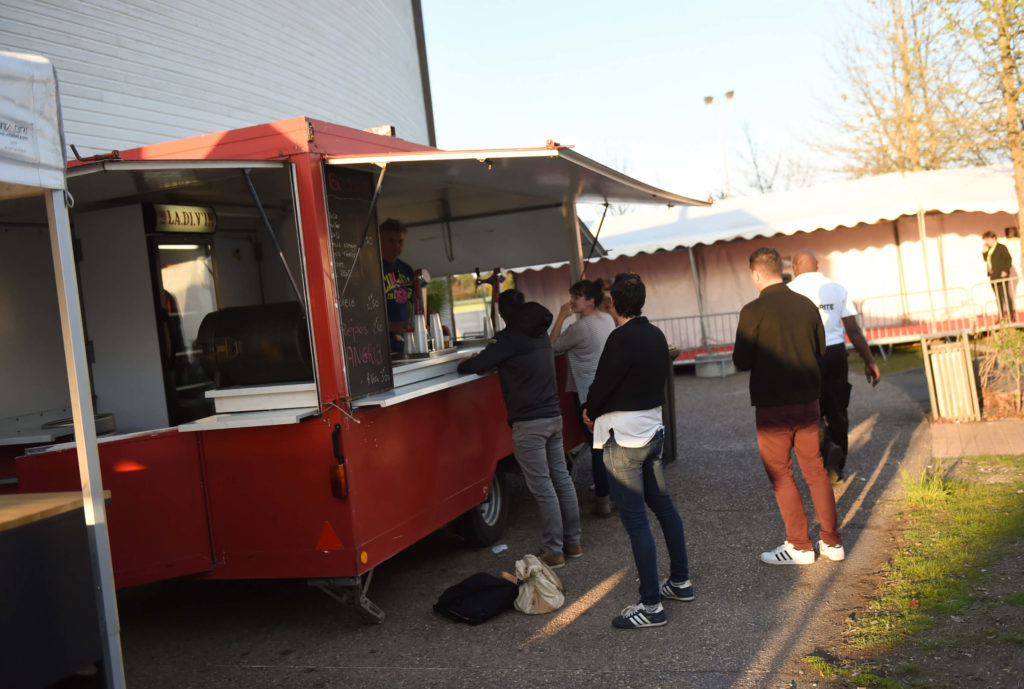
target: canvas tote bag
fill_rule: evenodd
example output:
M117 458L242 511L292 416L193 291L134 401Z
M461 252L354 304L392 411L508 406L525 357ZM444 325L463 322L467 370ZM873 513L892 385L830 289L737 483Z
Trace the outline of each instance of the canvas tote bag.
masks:
M516 577L519 582L519 591L514 604L515 609L528 614L539 614L548 613L558 609L564 604L563 586L560 580L554 572L534 555L528 554L516 562Z

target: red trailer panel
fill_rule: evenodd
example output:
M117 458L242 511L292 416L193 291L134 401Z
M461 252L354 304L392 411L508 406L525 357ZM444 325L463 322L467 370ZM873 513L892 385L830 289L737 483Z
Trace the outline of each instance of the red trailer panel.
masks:
M207 571L213 567L201 462L195 436L168 429L163 431L99 443L101 471L104 487L112 493L107 510L116 586L125 587ZM82 491L74 445L50 452L24 456L17 459L19 490L26 492Z

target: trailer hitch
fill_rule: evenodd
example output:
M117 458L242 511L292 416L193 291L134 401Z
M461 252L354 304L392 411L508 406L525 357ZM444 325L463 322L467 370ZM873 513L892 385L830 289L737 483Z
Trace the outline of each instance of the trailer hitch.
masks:
M373 569L361 577L326 578L308 579L307 584L322 591L322 592L343 605L349 605L354 607L356 612L366 621L376 624L383 623L385 616L384 611L367 598L366 594L372 581Z

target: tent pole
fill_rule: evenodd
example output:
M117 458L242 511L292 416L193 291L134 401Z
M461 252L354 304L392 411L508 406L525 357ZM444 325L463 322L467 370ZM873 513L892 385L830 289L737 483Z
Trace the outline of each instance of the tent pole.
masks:
M49 191L46 196L46 203L68 380L79 466L85 519L89 542L93 580L96 592L96 603L101 625L101 640L103 648L104 673L108 689L124 689L125 680L107 520L96 438L94 416L85 347L84 330L79 298L70 228L63 189Z
M699 320L701 332L701 347L710 353L704 320L704 310L702 293L700 287L698 274L692 246L687 248L697 302Z
M948 320L950 312L949 291L945 267L944 248L945 224L942 216L939 216L939 231L937 237L937 245L939 262L940 278L940 283L942 292L944 312Z
M927 235L923 208L919 207L917 213L917 220L921 244L921 250L928 296L931 324L933 328L936 320L933 297L926 243Z
M901 321L905 325L909 320L908 315L907 292L906 281L903 263L898 227L899 217L893 221L894 242L896 247L898 276L900 291Z

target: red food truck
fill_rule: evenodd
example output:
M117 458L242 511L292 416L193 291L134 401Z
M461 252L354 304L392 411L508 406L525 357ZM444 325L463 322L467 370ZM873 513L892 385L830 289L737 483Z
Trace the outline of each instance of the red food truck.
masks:
M112 496L107 509L114 574L118 588L172 578L304 578L378 622L384 615L366 596L374 567L453 519L468 541L486 545L501 536L508 505L503 476L513 448L497 376L458 375L457 362L483 347L494 322L462 333L449 306L439 310L446 335L417 319L413 351L391 354L377 228L388 217L409 227L402 260L437 277L568 260L578 276L595 240L576 218L576 202L704 204L655 189L551 142L543 148L446 152L385 136L301 117L72 162L67 175L76 263L94 403L103 486ZM8 329L0 344L9 374L1 390L0 477L20 493L80 489L70 421L51 264L46 266L45 209L37 199L15 199L0 205L0 226L24 229L0 240L0 298L20 327ZM583 441L569 402L563 405L567 449Z

